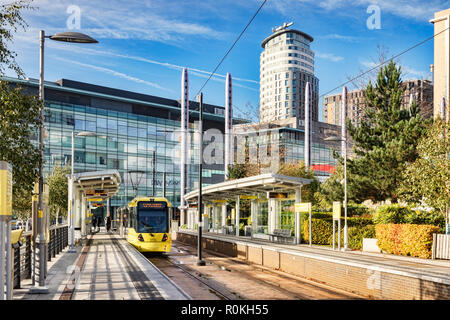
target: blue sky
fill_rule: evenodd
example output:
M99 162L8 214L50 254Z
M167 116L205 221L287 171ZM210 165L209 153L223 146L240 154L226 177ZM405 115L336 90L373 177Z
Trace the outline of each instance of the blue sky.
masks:
M11 48L18 53L17 60L29 78L39 78L39 30L43 29L48 34L66 31L80 23L80 29L72 30L88 34L98 40L99 44L89 45L60 43L46 40L45 67L45 78L50 81L65 78L175 99L180 98L181 67L189 68L190 88L190 97L193 101L197 93L212 71L260 5L262 0L223 1L217 0L147 0L110 1L90 0L36 0L32 3L38 9L24 12L24 16L29 25L26 31L17 33ZM310 34L315 39L310 48L316 53L315 73L319 80L320 95L326 93L357 74L370 68L378 59L377 46L384 47L389 57L433 35L433 25L428 21L433 17L433 13L450 7L450 1L434 0L425 1L415 0L269 0L203 91L205 102L224 106L225 94L225 73L230 72L233 78L235 114L246 112L248 103L257 108L259 101L259 58L262 40L271 34L272 28L291 21L295 23L292 27ZM397 60L403 66L404 78L430 78L429 65L433 63L433 40L407 53ZM376 5L380 10L380 29L368 29L367 22L374 11L367 11L370 5ZM72 6L79 8L79 15L73 15Z

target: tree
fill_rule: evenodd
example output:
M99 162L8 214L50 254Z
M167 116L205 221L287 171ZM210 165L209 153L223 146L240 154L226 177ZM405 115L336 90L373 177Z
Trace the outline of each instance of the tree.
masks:
M280 165L280 169L278 170L278 174L283 175L301 178L310 179L313 181L310 184L303 186L301 192L302 202L315 202L314 195L317 191L320 184L318 180L314 175L313 170L307 170L304 161L298 161L292 162L284 163Z
M68 192L68 181L67 176L71 171L70 167L63 167L55 166L52 173L48 178L49 194L49 205L51 212L51 218L58 218L62 214L63 216L67 216Z
M13 88L9 86L7 82L0 81L0 159L9 162L13 168L13 210L16 215L23 219L31 213L31 201L33 185L38 175L38 170L41 159L39 151L31 142L31 138L40 124L39 111L42 105L35 96L25 95L19 87ZM18 77L23 77L24 73L15 60L16 54L8 48L8 44L13 40L13 34L20 28L24 29L28 26L22 16L22 10L27 9L34 9L30 4L32 0L16 0L9 4L0 4L0 77L9 69L15 71Z
M403 178L403 173L408 165L416 160L418 156L416 148L417 142L423 134L426 122L420 115L416 103L412 104L410 110L402 109L402 100L405 90L401 78L401 68L391 61L388 65L381 68L375 83L370 82L365 91L366 101L365 119L355 126L347 120L348 131L354 142L354 150L357 157L353 159L348 159L347 163L348 173L352 178L348 180L348 185L353 191L357 197L379 201L390 199L393 203L397 202L399 195L399 186Z
M404 200L415 203L419 203L422 201L427 205L439 211L448 219L446 211L450 204L450 157L448 152L449 136L446 126L446 122L438 118L433 124L428 126L425 134L419 142L417 148L419 155L415 162L414 162L407 167L403 175L404 179L401 186L401 196ZM445 131L445 136L442 135Z
M14 70L19 77L25 76L15 59L17 54L9 49L8 48L8 43L12 42L14 33L20 28L25 29L28 25L24 20L22 16L22 10L27 9L35 9L30 4L32 0L16 0L9 4L1 4L0 7L0 75L3 75L6 70L9 69Z
M41 160L41 156L38 147L33 144L31 140L40 124L39 111L42 103L34 96L24 94L20 87L12 88L6 81L0 81L0 122L0 159L8 162L12 165L13 171L13 197L23 197L31 202L32 191L34 182L38 179L38 170ZM13 210L24 211L24 207L20 205L20 202L13 201Z

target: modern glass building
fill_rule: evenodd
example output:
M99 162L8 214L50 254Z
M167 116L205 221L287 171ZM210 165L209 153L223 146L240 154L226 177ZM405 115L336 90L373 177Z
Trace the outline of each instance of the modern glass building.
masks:
M239 146L245 145L245 151L247 156L254 159L257 155L258 159L266 156L272 159L269 161L278 161L279 164L301 161L305 160L304 127L297 127L296 119L290 119L282 122L274 121L271 123L234 125L234 135L243 137L245 143L239 142L235 143L235 162L239 154L243 153ZM311 167L317 177L321 182L327 179L334 171L337 160L333 158L333 149L340 155L341 149L340 142L332 141L326 141L325 138L332 136L340 136L340 127L320 122L313 121L312 126ZM272 169L267 166L261 166L262 173ZM278 157L273 157L272 151L278 153ZM347 148L349 152L352 147L350 144Z
M136 182L136 175L129 172L138 170L143 172L136 194L143 196L163 196L163 173L166 173L166 196L175 207L180 205L180 102L174 100L105 87L64 79L53 82L45 82L45 126L47 134L44 141L45 146L44 155L45 159L44 176L48 175L54 166L71 166L72 131L76 134L86 131L93 133L97 136L76 136L74 142L75 173L87 171L98 171L116 168L120 173L123 182L118 193L111 200L112 211L130 201L135 196L130 177ZM203 127L205 131L212 128L224 131L224 107L204 104ZM203 164L203 183L207 185L224 181L224 164ZM188 166L187 192L197 188L198 166L194 165L198 150L195 146L195 140L191 138L191 162ZM3 78L12 84L22 86L31 94L38 94L38 81ZM195 129L195 123L198 119L198 103L190 100L190 130L192 136ZM245 123L240 119L233 119L234 123Z
M264 40L261 45L263 49L260 55L260 122L271 122L277 120L288 119L292 117L303 120L305 117L305 89L308 82L311 84L311 91L310 96L312 105L311 112L312 121L318 121L319 80L314 74L314 53L311 49L311 45L313 38L309 35L301 31L293 29L289 29L284 25L272 31L274 32Z

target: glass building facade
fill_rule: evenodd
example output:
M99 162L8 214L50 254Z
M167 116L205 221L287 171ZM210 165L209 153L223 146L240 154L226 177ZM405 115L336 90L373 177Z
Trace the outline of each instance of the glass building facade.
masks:
M242 162L244 152L250 163L262 163L261 169L261 173L277 170L278 167L269 166L269 162L275 161L279 164L301 161L304 161L304 130L295 128L285 127L281 127L268 129L260 128L251 128L252 124L234 127L234 133L238 137L234 145L235 161ZM323 134L313 131L311 149L311 168L314 172L315 176L322 182L330 176L334 171L337 161L333 156L333 150L340 154L340 142L325 141ZM246 142L238 142L239 138ZM274 156L277 152L278 156Z
M119 192L110 200L113 213L116 208L126 204L135 196L131 178L135 183L137 176L130 171L143 171L137 191L137 196L163 196L163 178L164 172L166 177L166 197L177 208L180 203L180 106L178 101L63 79L55 82L45 82L45 125L46 133L44 141L44 178L50 174L54 166L71 166L72 132L75 132L74 147L74 172L97 171L115 169L119 171L122 181ZM198 104L190 100L190 117L189 130L191 134L190 153L190 162L187 166L188 175L187 192L197 188L198 174L198 165L195 165L198 151L194 137L198 118ZM204 130L213 129L224 131L224 107L204 104L203 125ZM224 181L224 164L203 164L203 184L207 185ZM37 95L39 83L35 80L7 79L13 85L21 85L28 93ZM96 136L75 136L79 133L88 131ZM234 119L238 124L246 121ZM37 137L34 141L37 145Z

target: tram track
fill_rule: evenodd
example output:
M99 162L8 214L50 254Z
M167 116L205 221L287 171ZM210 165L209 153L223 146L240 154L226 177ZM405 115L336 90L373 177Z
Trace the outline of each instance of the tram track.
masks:
M207 264L207 267L196 267L196 249L190 246L175 242L172 246L172 253L157 256L147 255L148 259L165 274L172 278L175 282L180 281L187 282L181 277L186 276L202 285L196 289L208 289L220 299L232 300L251 299L284 299L305 300L328 299L361 299L362 297L318 283L286 274L280 271L271 270L258 266L250 265L241 261L212 252L205 252L203 257ZM177 269L181 273L177 274L172 269ZM194 289L193 295L197 293Z
M176 268L182 271L186 275L195 281L200 283L204 286L208 288L209 292L217 296L221 300L232 300L243 299L235 294L231 292L226 288L216 281L210 279L205 275L182 264L181 264L167 255L160 255L150 254L146 253L148 254L144 254L147 259L160 269L163 273L167 274L168 266L163 264L168 264L170 268Z

